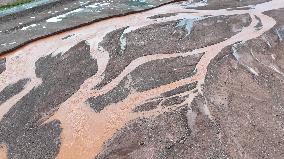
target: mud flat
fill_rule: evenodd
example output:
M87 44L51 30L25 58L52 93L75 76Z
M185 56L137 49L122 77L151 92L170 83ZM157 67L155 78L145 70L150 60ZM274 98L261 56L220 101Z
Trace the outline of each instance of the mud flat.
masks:
M282 158L284 149L283 132L283 91L284 67L283 58L284 18L284 3L280 0L267 1L244 8L206 9L206 5L210 5L214 2L206 1L182 3L172 3L144 12L111 18L35 41L3 56L0 65L2 71L0 75L0 155L10 158L56 158L60 159L121 158ZM249 5L250 1L242 2Z

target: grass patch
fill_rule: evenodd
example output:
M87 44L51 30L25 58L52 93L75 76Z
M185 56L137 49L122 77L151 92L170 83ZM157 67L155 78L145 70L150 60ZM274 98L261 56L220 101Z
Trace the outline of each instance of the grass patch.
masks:
M0 10L4 10L7 9L20 5L34 1L35 0L18 0L12 3L9 3L5 5L0 6Z

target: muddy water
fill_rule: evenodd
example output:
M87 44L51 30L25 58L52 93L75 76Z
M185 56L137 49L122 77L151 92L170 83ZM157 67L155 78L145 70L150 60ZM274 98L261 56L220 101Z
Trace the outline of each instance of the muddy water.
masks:
M0 158L3 159L8 159L7 148L6 146L2 145L0 145Z
M77 29L43 39L29 44L17 50L6 55L6 70L0 76L0 91L10 84L12 84L23 78L28 78L32 80L26 85L24 90L4 103L0 107L0 121L12 106L29 92L33 88L41 84L41 79L37 78L35 74L35 62L41 57L51 54L55 55L59 53L64 53L73 46L84 40L91 48L91 54L93 58L97 59L98 65L98 72L92 77L86 80L75 94L62 104L57 112L44 123L46 123L56 119L60 120L63 131L61 135L62 140L60 151L57 157L59 159L67 159L78 158L87 159L92 158L98 154L102 149L105 142L109 140L117 131L130 121L142 117L153 117L167 111L174 111L160 107L148 112L132 112L135 107L149 99L156 97L165 92L190 83L198 82L196 91L188 92L189 97L186 103L190 104L191 102L198 93L202 94L202 88L210 61L225 47L240 41L246 41L258 37L273 27L276 23L274 19L263 14L263 12L284 7L283 0L273 0L266 3L260 4L249 10L205 10L185 9L182 5L176 4L171 4L155 9L141 13L102 21ZM128 27L127 32L133 31L148 25L175 20L184 19L191 19L196 17L228 15L246 14L247 12L250 16L253 22L247 27L243 28L241 32L222 42L189 52L173 54L151 55L138 58L132 61L122 72L119 76L114 79L108 84L99 90L92 90L93 87L101 82L104 77L104 73L110 59L108 52L102 48L99 44L107 34L117 29ZM194 76L142 92L133 92L124 100L115 104L111 104L98 113L96 112L86 104L86 100L91 97L95 97L107 93L116 87L122 80L126 76L140 66L148 62L163 59L177 57L184 57L204 53L202 57L198 62ZM152 16L167 13L178 13L173 16L162 18L156 20L148 18ZM263 26L259 31L254 28L259 22L255 17L256 15L262 22ZM204 113L213 118L210 114L210 110L205 105ZM0 154L6 153L6 149L0 147ZM64 36L75 35L63 40Z

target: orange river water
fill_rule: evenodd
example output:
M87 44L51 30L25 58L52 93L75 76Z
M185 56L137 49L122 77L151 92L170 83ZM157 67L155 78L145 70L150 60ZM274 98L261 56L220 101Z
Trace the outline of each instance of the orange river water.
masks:
M168 109L159 107L151 111L145 112L133 112L134 107L146 101L158 96L162 93L171 90L189 83L198 82L196 91L187 92L189 97L186 103L190 104L191 102L198 93L202 93L202 87L207 72L207 68L211 60L224 48L240 41L244 42L260 36L265 32L271 29L276 23L276 21L262 12L284 8L283 0L273 0L265 3L259 4L248 10L228 10L224 9L216 10L206 10L186 9L182 5L173 3L151 10L140 13L119 17L109 19L94 23L90 25L48 37L31 43L1 57L6 57L6 69L0 76L0 91L10 84L12 84L23 78L30 78L31 80L22 91L8 100L0 106L0 121L11 107L32 89L40 85L42 81L36 77L35 70L35 62L41 57L51 54L55 55L59 53L63 53L81 41L86 40L91 49L91 56L98 61L98 72L83 83L78 91L66 101L60 105L59 110L51 117L45 120L44 124L53 120L60 120L63 129L61 135L61 145L57 159L89 159L93 158L100 153L104 145L117 131L125 126L129 121L142 117L153 117L167 111L174 111ZM189 19L208 15L212 16L229 15L241 15L244 14L249 14L252 20L250 25L244 28L238 33L222 42L194 50L190 52L170 54L160 54L144 56L134 60L123 70L119 76L114 79L108 84L99 90L92 90L93 86L99 84L102 80L110 58L108 52L102 48L99 44L107 34L117 29L128 27L128 32L153 24L187 18ZM184 57L201 53L204 54L198 62L196 69L196 74L188 78L184 79L142 92L134 92L121 102L109 105L105 109L98 113L88 106L85 101L89 98L98 96L107 93L117 86L122 80L126 76L138 67L148 62L163 59L177 57ZM169 17L160 18L155 20L148 18L155 15L168 13L176 13ZM3 145L0 149L0 158L7 158L7 147ZM255 16L259 17L263 25L261 29L256 30L255 27L259 21ZM204 106L204 112L209 118L213 118L207 106ZM64 40L61 38L74 34L74 36Z

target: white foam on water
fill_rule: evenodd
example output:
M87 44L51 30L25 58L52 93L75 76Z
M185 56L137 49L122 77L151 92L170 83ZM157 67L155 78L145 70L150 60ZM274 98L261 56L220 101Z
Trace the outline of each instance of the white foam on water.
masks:
M46 22L55 23L53 22L58 22L63 20L63 18L67 17L67 16L75 14L84 10L83 8L79 8L79 9L74 10L58 16L47 19Z
M26 30L30 28L35 27L38 25L36 24L32 24L28 26L22 28L21 30Z
M193 8L202 7L208 5L208 1L206 0L202 0L198 2L194 2L190 1L188 2L184 2L181 4L185 7L189 8Z
M106 2L104 3L94 3L86 6L86 8L94 8L92 9L96 8L94 9L98 8L102 8L106 6L109 6L111 4Z

